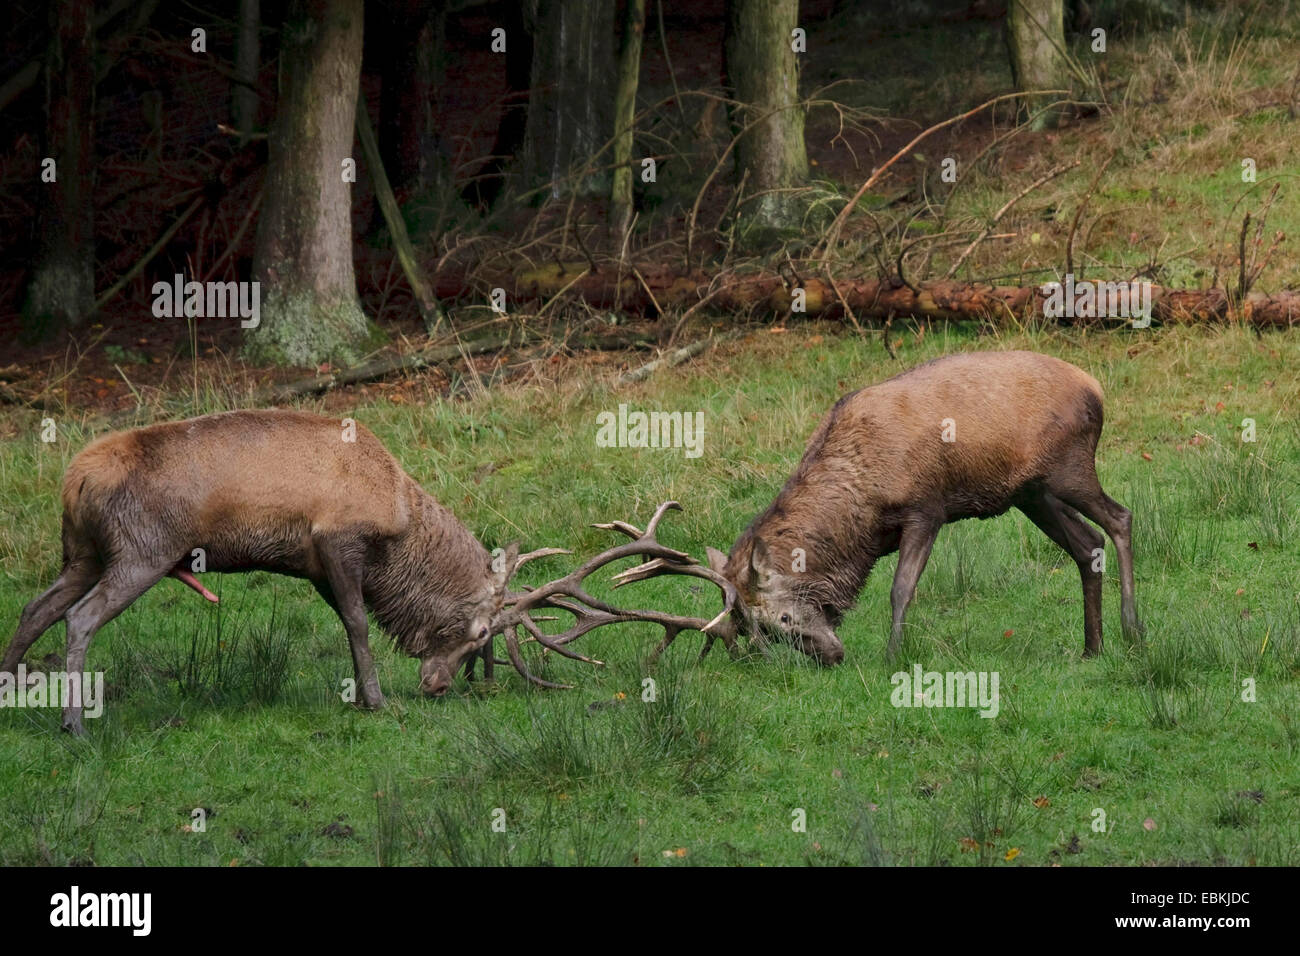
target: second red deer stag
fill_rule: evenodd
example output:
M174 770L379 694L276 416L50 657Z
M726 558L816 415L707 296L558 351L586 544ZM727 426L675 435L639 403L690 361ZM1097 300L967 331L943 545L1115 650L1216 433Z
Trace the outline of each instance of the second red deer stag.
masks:
M961 354L938 359L838 400L813 434L798 466L771 505L738 538L728 556L709 548L710 565L737 587L743 608L728 628L784 637L825 663L839 663L845 652L835 630L881 555L900 553L891 591L892 627L887 653L892 659L902 640L905 615L941 526L964 518L997 516L1015 506L1075 560L1081 576L1084 602L1084 656L1093 656L1102 650L1102 575L1104 538L1080 516L1096 522L1114 540L1119 562L1122 625L1127 636L1140 637L1142 630L1135 605L1130 511L1105 494L1095 472L1095 454L1103 424L1103 393L1098 381L1077 367L1046 355L1020 351Z
M372 708L384 705L368 641L367 608L407 654L420 659L420 688L429 695L445 694L459 668L483 655L486 668L494 664L492 636L503 635L511 663L533 683L558 687L527 670L519 644L530 640L563 656L589 661L566 646L595 627L626 621L647 621L664 627L666 643L682 629L708 629L732 613L736 590L720 575L656 541L655 526L674 501L659 507L645 533L622 521L603 526L634 538L597 556L560 580L514 594L507 589L514 572L533 558L567 552L552 547L520 555L515 544L494 556L448 511L409 477L373 434L356 423L285 411L238 411L111 434L92 443L71 461L63 480L62 571L52 587L28 604L0 666L0 673L14 675L28 648L60 618L67 624L67 671L81 675L94 633L166 576L174 576L210 600L217 600L194 576L196 555L210 572L268 571L307 579L340 616L350 645L361 704ZM628 556L642 559L615 579L623 584L662 574L680 574L710 580L725 593L727 606L713 621L614 607L589 595L583 582L597 569ZM573 625L559 635L543 632L533 610L563 611L574 618ZM83 733L81 702L64 702L63 729Z

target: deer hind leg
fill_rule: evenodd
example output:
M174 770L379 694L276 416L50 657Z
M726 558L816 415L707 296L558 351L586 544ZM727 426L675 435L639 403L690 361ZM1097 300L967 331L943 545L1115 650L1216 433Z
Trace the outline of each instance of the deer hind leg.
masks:
M68 609L92 587L101 575L98 563L88 560L69 562L50 588L27 604L21 615L18 628L0 664L0 673L14 674L18 665L30 647L47 629L64 616Z
M906 520L899 541L899 556L891 590L892 626L886 653L887 660L893 660L901 646L906 612L914 596L918 580L926 565L934 542L944 521L930 516L916 516Z
M1038 496L1020 503L1018 507L1033 523L1075 560L1081 579L1084 603L1085 657L1095 656L1102 651L1102 576L1098 564L1098 551L1104 548L1104 539L1100 533L1084 522L1078 514L1049 492L1043 492Z
M369 632L362 586L363 568L361 561L328 541L316 540L317 554L326 573L326 582L316 582L317 589L338 614L345 627L354 663L354 670L362 706L371 709L379 709L385 706L368 640Z
M1051 481L1048 486L1052 494L1096 523L1109 535L1116 547L1121 581L1121 620L1124 636L1130 640L1141 640L1145 632L1138 615L1135 598L1134 567L1131 538L1132 512L1106 495L1097 478L1092 462L1088 460L1086 464L1070 474L1068 479Z
M66 612L67 636L67 657L65 667L70 677L84 673L87 649L96 632L167 575L174 561L160 565L119 558L108 566L98 581ZM63 710L63 730L79 735L84 734L81 703L70 700Z

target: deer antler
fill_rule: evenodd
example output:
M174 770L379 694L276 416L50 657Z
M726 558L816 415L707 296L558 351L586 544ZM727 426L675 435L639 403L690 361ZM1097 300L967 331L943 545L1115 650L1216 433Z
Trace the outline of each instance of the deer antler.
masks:
M520 629L544 647L569 658L595 664L602 663L570 650L567 645L595 628L620 622L647 622L663 626L665 636L650 657L655 660L682 630L699 630L708 637L700 658L706 656L718 636L734 657L737 651L734 628L729 627L729 617L743 604L736 589L727 579L684 552L664 546L655 538L658 524L668 510L683 510L677 501L666 501L658 507L644 531L622 520L592 526L620 532L633 540L601 552L567 575L542 586L506 596L504 608L493 622L493 633L503 634L510 661L525 678L542 687L568 688L539 678L527 669L520 651ZM641 557L642 563L614 575L615 588L646 579L670 574L696 577L712 582L722 590L725 600L723 610L711 620L669 614L658 611L620 608L591 596L585 588L585 580L602 567L628 557ZM537 622L556 618L532 616L538 609L558 609L573 616L574 624L559 634L544 634ZM535 551L520 557L511 573L527 561L544 555L570 552L552 548Z

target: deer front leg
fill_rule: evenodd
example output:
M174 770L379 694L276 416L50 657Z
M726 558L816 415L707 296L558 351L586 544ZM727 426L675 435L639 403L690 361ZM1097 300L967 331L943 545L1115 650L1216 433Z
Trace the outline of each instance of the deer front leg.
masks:
M902 531L899 546L899 558L891 590L892 628L887 650L887 659L893 660L901 645L906 612L913 598L918 580L925 567L937 534L943 522L926 516L918 516L908 520Z
M368 640L368 624L362 589L362 563L358 560L351 560L339 549L328 543L317 541L317 553L326 574L327 596L319 583L316 587L325 595L344 624L353 658L355 676L362 706L369 709L379 709L385 707L385 700L380 688Z

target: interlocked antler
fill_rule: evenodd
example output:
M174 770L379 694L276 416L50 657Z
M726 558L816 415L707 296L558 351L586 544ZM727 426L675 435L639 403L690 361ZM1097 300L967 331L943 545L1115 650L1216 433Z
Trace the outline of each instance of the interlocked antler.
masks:
M619 622L650 622L664 627L664 637L651 656L655 660L682 630L699 630L708 636L701 657L707 654L719 636L731 653L736 654L735 630L729 621L734 610L743 606L736 588L723 576L696 561L687 553L663 546L655 537L659 522L668 510L682 510L678 501L666 501L658 507L644 532L623 520L593 526L602 529L618 531L633 540L598 554L569 574L537 588L507 595L503 610L493 622L493 633L503 634L511 663L530 681L543 687L568 688L533 675L526 667L519 649L521 628L539 644L566 657L590 663L601 663L570 650L566 645L595 628ZM621 609L591 596L585 589L585 580L599 569L622 558L640 556L643 562L614 576L615 588L653 577L670 574L697 577L711 582L722 590L725 600L723 610L711 620L674 615L657 611ZM531 615L537 609L559 609L574 616L574 624L560 634L544 634L537 621L556 619ZM566 552L560 549L543 549L520 556L514 570L535 557Z

